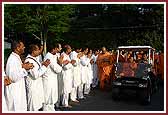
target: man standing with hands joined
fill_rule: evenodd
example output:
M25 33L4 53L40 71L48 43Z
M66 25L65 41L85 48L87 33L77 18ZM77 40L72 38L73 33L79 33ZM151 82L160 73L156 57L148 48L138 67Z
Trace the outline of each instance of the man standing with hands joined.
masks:
M50 64L50 60L47 60L41 63L40 62L38 57L41 53L40 48L35 44L31 44L29 47L29 53L27 57L26 58L25 62L29 62L33 63L34 67L34 68L29 70L29 73L27 77L26 78L26 83L27 97L28 111L37 111L43 107L44 99L44 94L43 87L42 78L44 74L47 70L48 65Z
M8 86L5 86L5 96L7 104L8 110L11 111L27 111L26 93L24 77L27 76L27 71L25 71L33 68L33 64L29 63L30 62L24 63L23 64L20 57L24 52L25 47L22 41L13 41L12 46L12 51L13 51L10 55L7 62L6 69L6 75L10 78L12 82L13 83Z
M47 47L48 52L45 57L44 60L44 61L48 59L50 60L50 63L48 67L47 66L47 71L45 73L43 77L44 93L45 103L43 107L43 110L46 111L55 111L54 104L57 103L58 99L58 78L57 80L58 74L62 71L62 67L57 63L57 59L55 55L56 55L57 51L57 44L52 43L48 43L48 47Z
M62 105L67 108L71 108L71 107L68 102L69 98L69 93L71 93L72 89L72 81L73 83L72 79L73 81L72 76L73 78L72 73L73 65L74 65L76 61L75 60L71 60L69 56L69 55L71 52L71 47L69 45L65 45L63 48L63 50L64 52L60 55L63 56L63 65L62 63L63 69L62 73L63 77L63 86L64 84L63 89L63 96Z

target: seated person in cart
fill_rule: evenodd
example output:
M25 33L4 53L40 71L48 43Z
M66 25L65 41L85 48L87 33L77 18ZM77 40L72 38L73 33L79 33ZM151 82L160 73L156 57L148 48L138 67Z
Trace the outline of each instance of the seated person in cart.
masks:
M125 76L134 77L135 76L135 72L137 68L137 64L133 58L134 57L130 57L128 60L128 62L123 63L122 72L121 71L120 76Z

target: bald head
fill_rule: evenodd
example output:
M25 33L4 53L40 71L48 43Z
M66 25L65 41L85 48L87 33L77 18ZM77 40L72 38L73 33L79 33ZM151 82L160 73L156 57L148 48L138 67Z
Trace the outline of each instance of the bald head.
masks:
M102 53L106 53L107 52L106 47L102 47Z

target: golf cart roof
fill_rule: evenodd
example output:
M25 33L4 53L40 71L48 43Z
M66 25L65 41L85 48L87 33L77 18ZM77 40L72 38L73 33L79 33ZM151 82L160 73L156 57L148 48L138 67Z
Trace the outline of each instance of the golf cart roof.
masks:
M131 50L129 49L134 50L148 50L149 49L156 50L150 46L119 46L118 49L121 50Z
M153 47L149 46L119 46L118 49L151 49Z

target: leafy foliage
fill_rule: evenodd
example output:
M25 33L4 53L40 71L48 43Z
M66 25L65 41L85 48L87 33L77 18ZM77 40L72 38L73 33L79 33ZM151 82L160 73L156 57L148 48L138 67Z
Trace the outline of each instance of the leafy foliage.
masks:
M22 33L29 33L34 34L39 37L39 38L45 42L46 42L47 39L54 40L56 39L57 41L62 40L62 34L68 31L69 29L69 24L68 24L70 20L69 17L73 12L72 13L73 6L71 5L60 5L36 4L25 4L21 5L17 4L7 4L4 6L5 12L5 22L5 28L7 33L11 34L11 30L15 32L15 34Z
M20 4L5 4L4 8L5 10L4 17L5 37L12 37L12 34L22 33L26 32L37 36L46 43L46 39L47 40L55 42L59 42L63 41L74 46L82 47L99 48L105 46L111 49L119 46L120 45L150 45L155 48L159 50L163 50L164 36L164 4L79 4L75 5L67 4ZM28 37L30 42L32 36Z
M77 18L73 19L71 25L72 23L71 31L66 36L70 39L76 41L78 41L79 46L88 46L92 48L106 46L111 49L117 47L121 45L150 45L155 48L159 50L163 50L164 36L164 14L164 9L163 5L159 4L105 4L94 4L90 5L80 5L76 8L76 12ZM74 44L73 42L70 43Z

